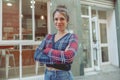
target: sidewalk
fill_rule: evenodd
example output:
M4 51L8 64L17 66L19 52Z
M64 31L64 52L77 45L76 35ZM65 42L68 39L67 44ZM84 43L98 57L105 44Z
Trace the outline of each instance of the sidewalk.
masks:
M102 66L102 70L97 72L89 72L84 75L86 76L79 76L75 77L75 79L73 80L120 80L120 68L113 66L108 66L110 65L103 67ZM35 77L33 76L29 77L25 77L21 80L44 80L44 75L40 75L36 76ZM20 80L18 79L8 79L11 80Z
M120 68L118 69L117 69L113 71L104 72L100 71L100 72L92 75L88 75L76 77L75 80L120 80Z

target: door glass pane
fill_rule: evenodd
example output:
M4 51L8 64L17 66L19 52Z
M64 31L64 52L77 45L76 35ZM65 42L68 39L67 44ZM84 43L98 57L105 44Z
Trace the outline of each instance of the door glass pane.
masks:
M100 23L100 33L101 43L107 43L107 35L106 24L104 23Z
M97 40L96 37L96 33L95 22L92 22L92 39L95 44Z
M88 6L86 6L82 5L81 7L81 11L82 15L89 15Z
M98 11L99 19L107 19L106 11Z
M22 40L32 40L32 35L33 37L32 32L32 11L33 7L31 1L32 0L22 0Z
M83 36L82 34L83 38L83 48L84 56L84 60L85 68L91 67L91 53L90 46L91 48L90 43L90 35L89 22L89 18L82 18L82 26Z
M108 60L108 47L103 47L101 48L102 58L102 62L107 62Z
M93 18L94 17L96 16L96 10L92 10L91 13Z
M98 66L98 51L96 47L94 47L93 50L93 56L94 66Z
M47 29L47 2L44 1L44 2L40 0L38 1L39 0L35 0L35 40L42 40L48 32Z
M19 39L19 35L18 37L19 31L19 0L3 0L2 7L2 11L3 9L2 14L2 20L3 18L2 23L2 40L12 40Z

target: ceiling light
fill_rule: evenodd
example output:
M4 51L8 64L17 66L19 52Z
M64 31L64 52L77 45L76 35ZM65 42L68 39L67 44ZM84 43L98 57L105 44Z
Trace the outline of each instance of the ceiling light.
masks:
M7 6L12 6L12 3L7 3Z
M30 8L33 8L33 6L30 6Z
M44 16L42 14L41 19L42 20L44 20Z
M33 4L31 3L35 4L35 1L31 1L30 3Z
M31 5L30 8L34 8L35 7Z

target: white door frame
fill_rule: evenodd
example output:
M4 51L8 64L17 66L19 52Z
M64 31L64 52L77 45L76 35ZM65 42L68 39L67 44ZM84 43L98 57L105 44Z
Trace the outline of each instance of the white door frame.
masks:
M90 26L91 30L91 37L92 35L91 42L91 50L92 62L92 66L93 70L97 70L95 71L100 70L100 45L99 32L98 25L99 27L98 22L98 18L97 17L93 17L92 19L91 17L91 28ZM94 40L93 41L93 37L97 38ZM94 21L94 25L92 24ZM94 26L94 30L92 29ZM93 32L94 33L94 37L93 34Z
M101 53L101 49L102 47L106 47L109 48L109 46L108 46L108 40L107 40L107 43L100 43L100 52L101 54L100 54L100 57L101 57L100 59L100 62L101 62L101 67L102 65L110 64L110 60L109 60L110 54L109 54L109 49L108 49L108 61L107 62L102 62L102 53ZM108 34L108 31L107 30L108 30L108 22L107 22L107 19L106 20L100 20L100 19L98 20L98 24L101 24L102 23L102 24L106 24L106 32L107 32L107 34ZM100 26L98 27L99 28L99 31L100 31ZM100 41L101 42L101 39L99 35ZM99 33L100 34L100 32ZM108 39L108 37L107 38ZM108 35L107 35L108 36Z

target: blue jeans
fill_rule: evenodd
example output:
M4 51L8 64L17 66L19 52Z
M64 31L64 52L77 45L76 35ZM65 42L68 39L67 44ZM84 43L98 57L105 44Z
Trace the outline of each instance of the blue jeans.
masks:
M45 75L44 80L73 80L73 76L71 72L72 71L67 71L59 70L55 71L47 70L46 68L45 73Z

